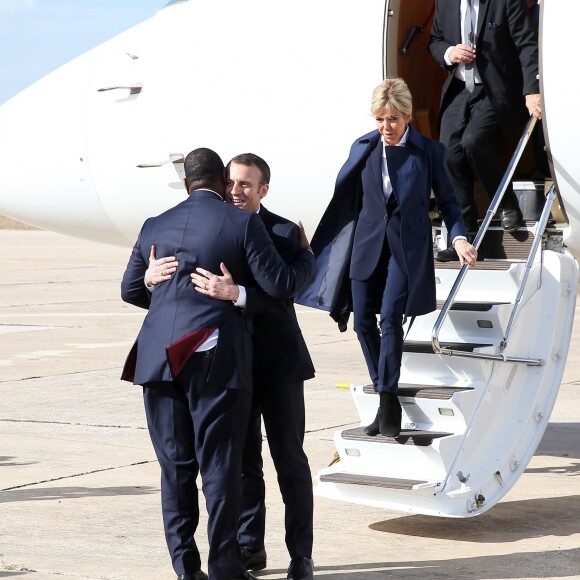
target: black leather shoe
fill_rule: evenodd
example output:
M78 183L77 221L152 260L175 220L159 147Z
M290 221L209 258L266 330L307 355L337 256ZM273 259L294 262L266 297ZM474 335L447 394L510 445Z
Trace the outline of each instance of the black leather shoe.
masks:
M379 424L381 412L380 411L380 405L376 415L376 416L373 422L363 429L364 433L370 436L377 436L380 432L380 424Z
M247 570L257 571L266 568L267 562L267 555L265 549L260 550L256 552L253 552L241 546L240 553L242 562L246 569Z
M287 580L313 580L313 562L312 558L306 557L298 557L291 560L288 570Z
M191 574L187 574L179 575L177 576L177 580L208 580L208 575L206 574L202 571L198 571Z
M457 253L453 247L448 248L443 250L438 251L435 255L435 260L442 262L459 261L459 257Z
M387 437L398 437L400 433L402 411L400 403L396 394L385 392L380 392L380 419L379 423L380 427L380 435Z
M501 211L501 223L502 227L505 231L510 232L514 231L518 229L522 222L523 218L522 214L519 208L504 207Z

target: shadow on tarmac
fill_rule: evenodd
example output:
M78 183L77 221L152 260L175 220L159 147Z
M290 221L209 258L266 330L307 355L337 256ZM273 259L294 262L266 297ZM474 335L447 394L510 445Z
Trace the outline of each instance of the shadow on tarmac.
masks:
M521 540L551 536L569 536L580 533L580 495L502 502L489 511L475 518L435 518L421 515L404 517L373 523L369 527L376 531L426 538L490 544L516 542Z
M370 580L382 578L411 579L426 578L431 579L469 578L474 580L497 579L520 579L527 576L521 576L526 571L533 571L533 578L551 578L578 577L578 567L580 563L580 549L573 549L502 555L496 555L468 558L459 558L448 560L435 560L415 562L380 562L364 564L316 567L314 576L318 579L327 579Z
M549 423L535 455L547 455L563 457L568 457L580 459L580 448L577 443L580 439L580 423Z
M16 458L13 456L0 456L0 467L9 467L29 465L35 464L38 462L22 462L10 461Z
M104 487L100 488L90 487L75 487L27 488L17 489L5 491L0 493L0 503L8 503L30 501L58 500L94 497L143 495L154 493L159 493L159 489L154 487L144 486L120 486L116 487Z

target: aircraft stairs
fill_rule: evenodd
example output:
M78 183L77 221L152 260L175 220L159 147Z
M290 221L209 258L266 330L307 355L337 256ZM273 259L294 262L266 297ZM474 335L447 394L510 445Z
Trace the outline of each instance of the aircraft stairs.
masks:
M360 420L360 426L335 432L334 442L340 459L317 474L316 495L392 510L452 517L470 517L484 512L498 502L516 482L533 455L544 433L561 381L571 333L579 269L574 258L562 247L562 232L548 222L555 193L551 187L539 222L526 221L525 226L510 235L491 220L499 201L494 200L475 242L486 258L471 268L454 263L435 263L438 305L436 312L416 318L406 335L398 394L402 407L402 429L399 437L367 436L362 429L375 418L380 399L371 385L350 386Z

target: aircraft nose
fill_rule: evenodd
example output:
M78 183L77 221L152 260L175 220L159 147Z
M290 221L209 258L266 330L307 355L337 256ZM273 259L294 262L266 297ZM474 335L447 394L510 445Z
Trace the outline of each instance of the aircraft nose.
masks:
M96 51L91 51L53 72L0 106L0 158L2 166L0 173L0 213L34 226L88 239L126 246L132 242L121 234L108 216L97 194L91 175L84 135L86 119L86 94L92 68L90 62L96 58Z

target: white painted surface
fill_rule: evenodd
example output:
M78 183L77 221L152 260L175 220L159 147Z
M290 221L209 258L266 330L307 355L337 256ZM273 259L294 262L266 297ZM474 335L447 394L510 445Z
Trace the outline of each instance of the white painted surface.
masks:
M265 205L293 220L301 219L311 235L331 195L335 178L354 138L374 128L369 109L369 88L381 82L384 0L325 0L314 2L299 0L285 8L267 0L217 0L213 2L186 2L170 5L145 22L103 44L51 74L0 107L0 158L5 169L0 175L0 211L15 219L63 233L120 245L132 245L143 221L180 201L186 195L172 163L157 168L137 169L138 164L167 160L172 152L186 153L197 147L212 147L226 160L240 152L251 151L265 158L272 168L271 189ZM136 83L143 83L142 93L130 95L128 89L97 92L99 88Z

